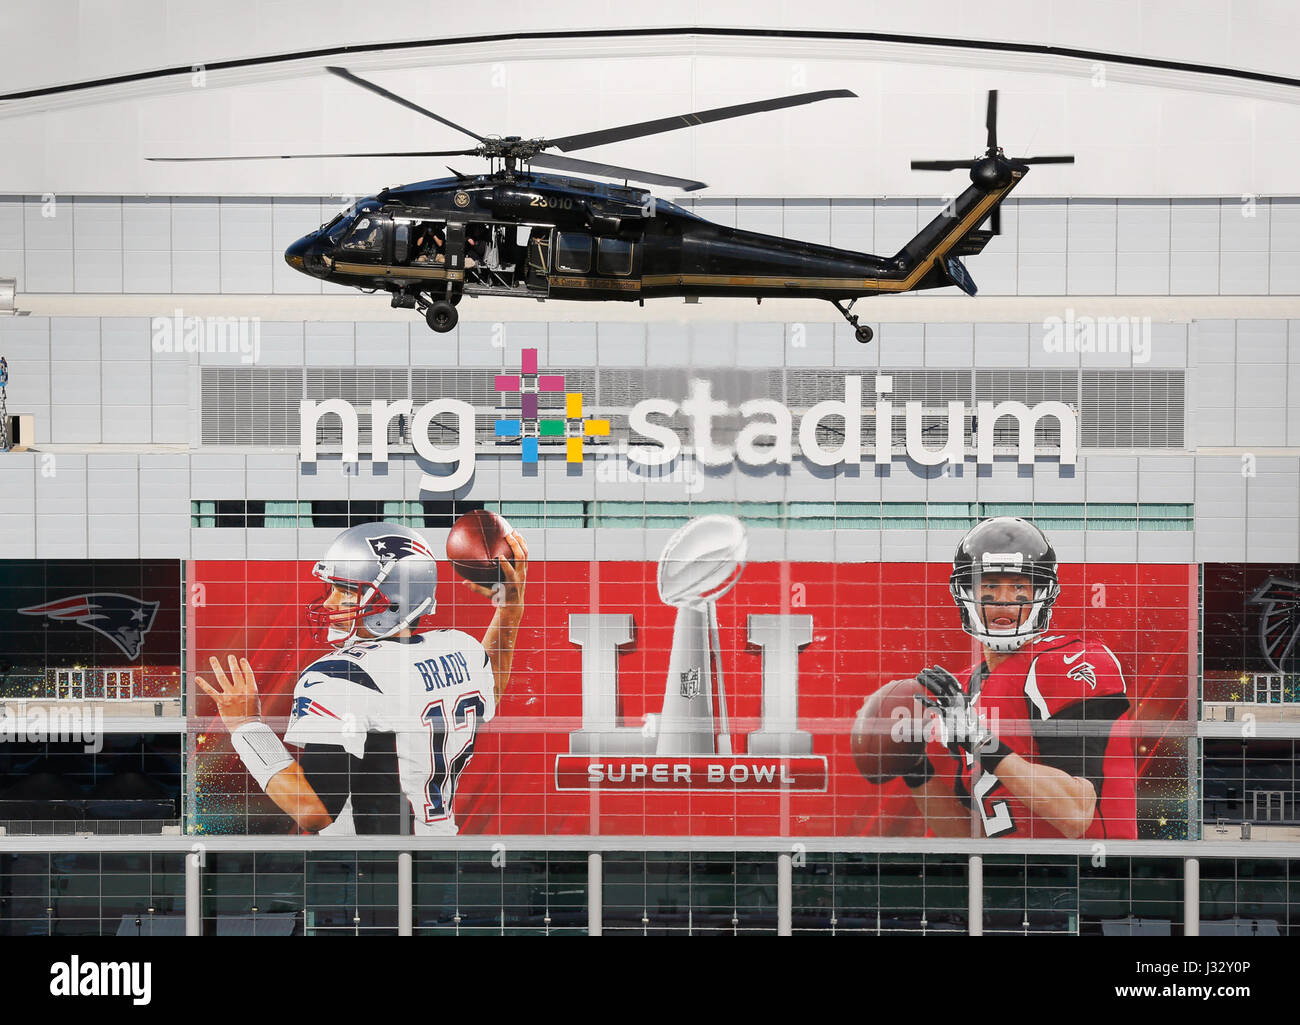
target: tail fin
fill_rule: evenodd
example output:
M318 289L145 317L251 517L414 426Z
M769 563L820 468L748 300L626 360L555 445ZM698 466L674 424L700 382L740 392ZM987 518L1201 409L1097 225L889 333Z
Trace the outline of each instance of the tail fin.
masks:
M972 184L900 251L895 258L895 265L909 276L919 273L920 278L912 288L929 288L955 285L971 295L975 294L975 286L959 257L980 253L992 237L1000 233L999 205L1035 163L1074 163L1074 156L1007 157L997 142L998 93L990 89L986 109L986 147L984 155L973 160L951 159L912 161L912 169L941 171L968 170ZM977 227L987 220L991 222L987 231Z
M992 229L982 229L978 226L988 220L1023 175L1024 171L1013 171L1008 180L989 189L974 183L948 205L896 254L893 261L905 275L919 269L923 274L913 287L917 289L944 287L954 285L970 296L976 294L977 287L959 257L979 254L996 234Z

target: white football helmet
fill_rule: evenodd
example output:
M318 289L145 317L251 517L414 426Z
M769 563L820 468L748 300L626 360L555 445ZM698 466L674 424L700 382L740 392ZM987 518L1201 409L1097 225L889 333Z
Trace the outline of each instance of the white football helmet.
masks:
M358 638L363 627L370 639L381 639L418 624L419 619L435 612L437 571L433 552L421 535L407 527L384 521L353 526L339 535L311 572L328 586L326 593L306 610L314 641L343 647ZM331 608L326 604L335 586L355 593L356 603L344 608Z

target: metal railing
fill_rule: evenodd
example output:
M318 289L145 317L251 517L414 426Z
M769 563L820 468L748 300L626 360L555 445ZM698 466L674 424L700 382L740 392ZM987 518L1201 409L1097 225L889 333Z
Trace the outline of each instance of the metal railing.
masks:
M179 835L182 830L182 819L74 819L57 820L27 819L0 819L0 835L12 837L25 836L130 836Z

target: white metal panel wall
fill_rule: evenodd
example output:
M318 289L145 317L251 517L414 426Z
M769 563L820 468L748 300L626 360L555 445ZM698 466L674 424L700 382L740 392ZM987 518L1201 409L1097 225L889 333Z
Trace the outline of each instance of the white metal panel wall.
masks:
M8 498L0 515L0 557L315 558L337 531L326 529L189 528L191 500L419 500L419 470L409 459L396 459L385 476L374 476L363 462L358 476L343 475L337 459L323 458L313 475L299 474L295 455L280 453L73 453L15 454L0 460L0 485ZM1084 502L1196 502L1196 532L1129 531L1061 532L1052 538L1063 559L1110 562L1229 561L1300 561L1300 468L1294 459L1262 457L1256 478L1245 478L1236 456L1088 456L1072 471L1043 464L1029 477L1010 461L983 468L967 465L952 475L920 476L898 461L882 476L869 463L857 473L832 474L798 463L783 473L736 472L708 478L688 496L695 501ZM782 531L754 529L753 559L865 561L945 560L951 556L957 532L901 530ZM458 496L469 500L588 501L597 496L595 475L571 476L562 463L546 462L535 476L526 476L512 457L480 456L474 482ZM529 545L540 558L640 559L655 556L669 532L637 529L531 528ZM599 498L611 501L686 501L686 485L629 482L599 488Z
M164 197L124 197L122 201L122 292L130 294L165 294L173 292L171 199Z
M983 295L1300 295L1300 200L1291 198L1227 199L1011 199L1003 206L1003 232L968 264ZM0 196L0 276L14 276L22 293L216 294L340 294L352 290L315 280L290 268L283 260L283 249L330 218L341 206L339 199L176 197L58 197L52 204L39 196ZM685 202L704 217L749 230L891 256L939 211L940 200L892 199L711 199Z
M1300 393L1291 389L1297 378L1292 357L1300 358L1300 345L1295 344L1297 322L1276 320L1226 321L1195 321L1190 333L1195 393L1195 415L1189 417L1196 446L1229 446L1271 448L1288 445L1289 423L1294 416L1291 408L1300 398Z
M0 277L12 278L17 281L25 281L24 255L25 251L24 201L22 196L0 196Z
M10 409L35 415L38 442L73 446L44 454L6 457L8 548L16 553L137 551L146 556L233 549L284 553L291 543L274 528L254 531L189 530L190 499L319 498L417 499L419 470L407 462L386 477L345 477L328 457L312 476L284 472L297 464L292 454L200 452L189 454L96 452L101 443L142 447L190 442L190 391L202 366L230 365L230 357L154 352L145 318L0 318L0 349L11 358ZM885 501L1196 502L1195 557L1205 559L1297 560L1300 459L1278 450L1281 425L1297 429L1291 401L1300 363L1300 323L1279 321L1205 322L1153 326L1151 367L1134 367L1141 376L1162 365L1189 366L1189 445L1231 450L1223 454L1089 452L1072 473L1040 463L1030 475L1007 463L988 468L963 467L953 476L920 473L897 462L882 476L869 464L855 474L833 475L796 465L787 475L735 472L707 478L696 497L746 501L796 500ZM478 325L450 348L457 375L518 366L520 348L535 346L567 369L660 366L667 369L734 350L742 332L752 367L862 366L861 351L837 325L547 324L503 325L504 347L491 347L488 325ZM1044 356L1039 325L884 324L876 350L901 390L921 387L919 374L970 376L970 363L1024 377L1025 356ZM264 324L263 357L293 371L306 354L321 372L351 370L358 360L378 373L403 372L407 355L419 357L426 337L418 324L366 323L328 325ZM480 456L477 477L464 496L482 499L592 500L597 494L594 473L572 477L563 466L527 478L509 457ZM1183 532L1115 532L1079 538L1077 557L1156 561L1187 555L1193 539ZM840 530L828 538L838 558L929 558L950 539ZM659 500L665 487L628 481L600 486L600 498ZM1097 373L1092 359L1073 352L1043 368L1048 375ZM634 539L638 532L602 531L603 544L640 552L649 541ZM806 537L769 537L760 544L800 553L814 543ZM555 534L555 544L586 549L588 534Z
M484 30L482 9L431 9L417 0L395 0L388 20L359 20L351 9L313 8L309 19L296 4L268 6L255 0L232 0L219 10L163 0L119 11L63 0L15 0L7 12L13 30L4 47L3 89L17 89L63 80L50 65L53 56L75 65L86 78L155 68L161 63L191 64L347 43L356 44L391 42L393 24L403 24L405 38L468 38ZM870 28L883 32L929 34L942 24L946 36L1107 50L1122 38L1126 51L1157 58L1218 64L1286 75L1294 71L1294 55L1288 44L1297 30L1295 11L1286 6L1206 4L1179 8L1175 14L1157 0L1118 5L1083 5L1067 0L1054 0L1028 7L976 8L961 2L932 3L921 7L888 7L873 11ZM568 24L597 29L628 26L671 27L692 22L680 4L639 9L633 14L594 0L573 0L560 20L553 8L512 8L511 26L519 31L554 30ZM730 19L720 16L710 23L835 30L860 21L861 7L846 0L796 8L773 0L753 0ZM57 31L60 46L47 36Z
M122 201L116 197L77 197L73 204L74 274L75 291L82 293L119 293L123 291L123 254Z
M655 167L700 178L727 195L855 196L868 187L879 195L929 197L953 187L909 171L908 160L961 140L972 150L980 137L985 89L1002 89L1002 138L1013 153L1022 147L1079 153L1079 166L1038 168L1022 187L1025 195L1216 195L1288 192L1300 128L1293 87L1162 69L1132 69L1113 61L851 42L697 38L546 41L419 52L338 54L249 69L217 69L195 77L189 68L215 59L208 53L181 59L182 74L118 88L10 103L0 121L0 177L29 192L252 195L353 192L360 182L415 181L434 173L427 159L191 164L149 163L148 155L337 151L341 124L356 150L393 150L393 140L418 137L437 147L463 144L465 139L323 73L325 65L345 61L354 70L482 132L554 136L620 123L629 109L647 118L810 88L850 88L858 96L623 144L605 156L627 165ZM25 43L24 52L0 63L0 77L10 78L47 41L59 51L30 77L50 85L53 67L86 73L86 65L68 59L68 38L50 24L33 37L7 32L3 43ZM956 14L933 16L922 31L952 36ZM601 16L640 23L645 11L605 7ZM335 27L334 43L355 43L357 19ZM1111 32L1102 46L1131 51L1127 28ZM156 69L166 48L154 47L139 60ZM861 11L846 9L836 27L861 21ZM1206 151L1232 152L1235 160L1205 160ZM1242 27L1266 23L1254 6ZM775 24L790 24L789 12L773 11ZM198 49L219 48L220 30ZM1111 4L1097 21L1128 6ZM743 22L761 25L747 6ZM432 35L448 39L441 23Z
M0 460L0 491L5 497L0 506L0 558L9 559L32 558L36 550L36 476L40 458L35 452L5 454Z

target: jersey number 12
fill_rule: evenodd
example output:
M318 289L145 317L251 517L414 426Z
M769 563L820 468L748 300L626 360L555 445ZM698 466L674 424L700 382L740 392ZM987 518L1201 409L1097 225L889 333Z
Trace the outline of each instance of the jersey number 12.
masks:
M426 708L421 718L430 731L431 774L426 784L426 796L424 816L426 822L436 822L448 817L459 777L473 753L476 729L486 710L484 699L477 692L461 696L453 708L449 727L444 700L433 701ZM449 737L463 735L465 730L469 731L467 742L455 757L449 757L448 745ZM450 781L444 800L444 785Z

